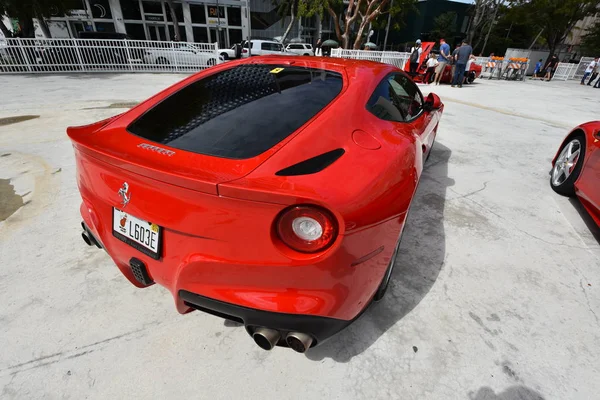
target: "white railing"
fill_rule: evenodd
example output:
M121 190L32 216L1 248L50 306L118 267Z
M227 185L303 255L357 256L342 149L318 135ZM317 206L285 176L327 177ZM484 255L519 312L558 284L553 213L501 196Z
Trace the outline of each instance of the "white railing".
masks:
M554 80L563 80L565 81L573 78L575 75L580 64L564 63L560 62L557 66L556 70L552 78Z
M331 57L346 58L350 59L367 60L393 65L401 69L403 69L410 57L410 53L403 52L381 51L359 50L333 49L331 51Z
M576 79L580 80L582 79L586 69L590 63L590 62L594 60L594 57L582 57L579 63L577 68L574 72L572 77L568 79Z
M11 38L0 40L0 74L21 73L111 72L192 72L204 69L221 62L217 44L174 42L98 39L27 39Z

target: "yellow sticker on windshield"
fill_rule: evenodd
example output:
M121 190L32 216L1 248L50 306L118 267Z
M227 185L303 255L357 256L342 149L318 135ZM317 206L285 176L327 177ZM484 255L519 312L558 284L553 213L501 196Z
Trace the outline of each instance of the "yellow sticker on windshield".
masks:
M284 68L276 68L272 70L271 69L270 73L276 74L284 70Z

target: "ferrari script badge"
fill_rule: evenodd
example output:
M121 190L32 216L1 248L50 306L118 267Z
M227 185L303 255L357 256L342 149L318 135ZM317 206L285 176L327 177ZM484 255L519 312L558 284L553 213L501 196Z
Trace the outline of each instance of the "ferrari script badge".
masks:
M121 203L124 209L129 202L131 198L131 194L128 191L129 187L127 182L124 182L122 187L119 189L118 193L121 198Z

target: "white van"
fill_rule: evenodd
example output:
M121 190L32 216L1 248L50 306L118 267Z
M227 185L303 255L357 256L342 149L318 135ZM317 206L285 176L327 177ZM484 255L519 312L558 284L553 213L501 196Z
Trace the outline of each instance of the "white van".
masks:
M286 51L295 53L295 54L307 56L314 56L314 52L311 44L301 43L291 43L286 46Z
M297 55L294 53L292 53L285 50L283 44L277 41L261 40L252 39L250 42L251 44L251 56L270 55ZM242 45L242 58L248 57L250 53L248 47L248 42L243 40Z

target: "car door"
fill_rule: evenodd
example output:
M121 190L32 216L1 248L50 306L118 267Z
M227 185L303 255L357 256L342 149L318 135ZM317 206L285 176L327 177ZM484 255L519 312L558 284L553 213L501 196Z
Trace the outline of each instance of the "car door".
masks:
M426 111L424 105L424 99L422 94L418 87L410 78L403 74L395 74L388 77L388 81L394 93L397 97L397 106L400 110L413 134L420 142L424 158L428 156L435 139L435 128L439 119L437 111Z
M600 218L600 131L596 130L585 139L592 142L586 145L586 161L581 171L581 175L576 184L578 190L577 194L587 202L586 206L591 206L590 213L595 213L595 218Z

